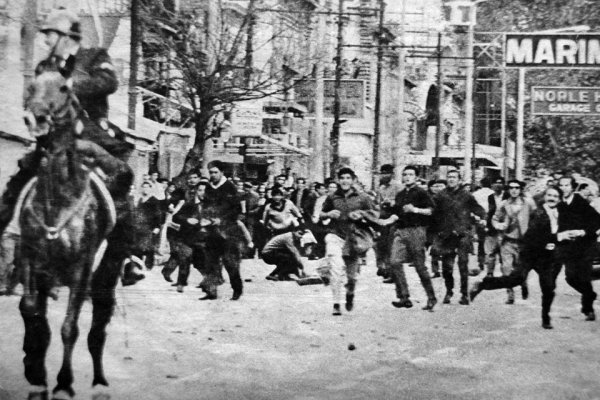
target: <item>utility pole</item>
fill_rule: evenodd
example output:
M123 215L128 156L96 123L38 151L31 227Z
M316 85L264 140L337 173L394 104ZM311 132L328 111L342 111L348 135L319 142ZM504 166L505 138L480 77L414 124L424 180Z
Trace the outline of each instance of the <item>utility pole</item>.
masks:
M138 68L140 57L139 51L140 41L139 1L140 0L131 0L130 9L130 69L128 95L128 127L131 131L136 129L136 113L138 74ZM102 32L99 32L99 36L101 36Z
M437 173L440 165L440 157L441 135L443 119L442 113L443 97L444 93L443 89L442 66L442 33L438 31L437 52L437 86L438 90L437 103L437 111L438 111L436 132L435 141L434 173Z
M472 176L472 155L473 133L473 89L474 67L473 53L474 41L474 29L476 14L476 3L474 3L470 8L470 15L468 29L468 46L466 80L465 120L464 154L464 174L463 178L465 182L471 182Z
M385 2L383 0L379 0L379 20L377 36L378 37L377 46L377 57L376 80L376 86L374 112L374 125L372 163L372 187L374 188L376 184L376 179L375 172L377 171L379 155L380 123L381 117L380 118L381 110L381 91L382 71L383 49L383 38L384 34L383 30L385 6Z
M519 180L523 180L524 156L524 120L525 86L525 68L519 68L518 73L518 86L517 127L515 149L515 178Z
M22 29L24 48L23 62L24 64L24 94L32 81L34 74L34 44L37 31L36 27L37 15L37 0L26 0L23 12L22 25Z
M507 78L506 69L502 67L501 74L501 139L501 144L503 157L502 168L502 175L505 179L508 178L508 147L506 119L506 110L507 88Z
M403 158L403 147L401 143L401 140L406 123L404 108L405 82L405 46L404 48L405 30L406 0L402 0L400 28L399 29L400 46L398 52L399 57L398 74L399 83L398 94L398 128L393 141L394 150L393 155L394 165L399 171ZM406 142L410 148L410 137Z
M249 18L248 22L245 55L245 67L244 71L245 77L245 82L247 89L251 89L253 86L253 47L255 20L254 8L255 4L255 0L250 0L248 8ZM241 148L242 164L241 171L243 179L247 179L247 172L246 167L248 143L251 139L249 138L241 138L242 147ZM285 94L287 102L287 89Z
M343 33L343 14L344 0L338 0L338 10L337 17L338 19L336 59L334 94L334 101L333 108L334 120L330 138L330 143L332 151L331 157L330 168L331 174L335 174L339 166L339 162L340 118L340 93L342 66Z
M323 60L325 53L324 49L328 46L322 46L318 44L316 53L315 76L315 124L312 137L312 145L313 151L311 167L311 173L314 181L324 181L325 176L324 165L324 129L323 125L324 117L323 113L324 101L324 75ZM325 33L326 18L325 14L320 13L317 17L317 39L323 38ZM322 0L321 5L325 2Z

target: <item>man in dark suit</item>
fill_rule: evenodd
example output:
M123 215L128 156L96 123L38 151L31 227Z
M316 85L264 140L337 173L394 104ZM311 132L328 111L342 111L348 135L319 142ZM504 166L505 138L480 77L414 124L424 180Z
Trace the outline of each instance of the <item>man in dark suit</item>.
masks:
M563 193L563 200L558 206L558 252L559 260L564 263L567 283L581 294L581 311L585 316L587 321L595 321L595 315L593 303L597 296L593 289L592 282L592 263L597 232L600 227L600 215L578 194L574 192L578 184L570 177L562 177L559 181L559 187Z
M154 238L159 233L162 218L161 203L157 198L152 195L153 188L151 182L143 182L141 188L141 195L136 204L134 216L135 241L133 254L139 257L145 257L145 264L148 269L152 269L154 265Z
M296 189L292 191L290 199L294 204L302 213L305 219L309 218L311 212L309 209L309 200L310 190L306 186L306 179L301 177L296 180Z
M222 161L214 160L208 163L209 180L204 201L204 210L207 219L212 220L211 225L206 227L207 233L205 250L206 254L206 268L210 269L209 273L215 276L221 273L221 261L227 272L233 292L231 300L237 300L241 297L243 290L243 284L240 274L241 246L244 239L238 224L238 219L241 213L241 205L236 186L232 182L227 180L223 173L225 165ZM209 287L204 288L207 294L200 300L213 300L217 298L217 284Z
M551 306L555 295L556 279L562 267L556 256L556 245L558 226L558 215L557 206L560 202L561 192L555 188L548 188L544 193L544 204L532 213L528 226L521 243L521 260L509 274L501 277L486 276L481 282L475 282L470 292L471 302L483 290L494 290L504 288L509 289L521 284L526 281L529 272L532 268L538 273L542 297L542 328L547 329L552 329L550 314Z

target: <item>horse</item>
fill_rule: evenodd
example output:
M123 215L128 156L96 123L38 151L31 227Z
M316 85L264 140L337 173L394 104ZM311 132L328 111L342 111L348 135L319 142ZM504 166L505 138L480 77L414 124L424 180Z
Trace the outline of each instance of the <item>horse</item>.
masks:
M24 349L25 377L31 386L28 400L48 400L45 358L51 334L47 318L48 298L56 296L58 286L67 286L69 290L67 311L61 330L63 346L63 362L57 377L57 384L52 393L52 399L70 399L74 397L72 363L72 353L79 334L78 319L84 301L89 297L92 303L92 322L87 341L93 364L93 377L94 399L108 399L108 383L104 375L102 359L106 336L106 327L112 316L115 304L115 289L122 269L116 259L102 256L106 246L106 238L114 227L116 218L110 195L98 176L85 163L77 148L78 135L83 129L81 120L84 114L69 84L70 72L49 62L43 68L39 68L29 90L25 105L30 127L45 134L44 146L37 146L41 156L37 177L32 179L22 192L15 211L20 226L21 238L14 260L24 288L19 307L25 326Z

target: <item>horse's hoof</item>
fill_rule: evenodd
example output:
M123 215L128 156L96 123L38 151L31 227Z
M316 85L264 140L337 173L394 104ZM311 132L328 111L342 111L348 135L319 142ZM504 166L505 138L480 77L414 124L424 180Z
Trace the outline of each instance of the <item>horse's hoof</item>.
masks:
M103 385L97 385L93 387L93 392L91 398L93 400L110 400L111 398L110 394L108 392L108 387L107 387Z
M27 400L48 400L48 392L46 387L44 386L35 386L33 384L30 388L28 395Z
M52 396L52 400L69 400L73 399L73 396L71 394L64 390L59 390L55 392L54 392Z
M29 392L27 399L28 400L48 400L48 392L46 391L42 391L44 392Z

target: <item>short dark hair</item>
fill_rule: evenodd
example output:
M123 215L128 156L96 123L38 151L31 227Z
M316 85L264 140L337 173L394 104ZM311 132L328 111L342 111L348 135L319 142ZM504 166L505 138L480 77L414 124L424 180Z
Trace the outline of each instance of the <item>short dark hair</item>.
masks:
M499 183L503 185L505 185L505 181L503 177L498 177L493 180L493 184L495 184Z
M284 196L285 194L283 191L281 186L274 186L271 190L271 196L274 196L279 195Z
M344 167L340 169L337 174L338 179L342 177L342 175L344 175L348 174L352 176L352 178L356 178L356 174L355 173L351 168L347 167Z
M453 170L455 169L448 171L446 174L447 176L451 174L456 174L460 180L461 177L461 174L459 170Z
M420 175L419 174L417 167L413 165L408 165L404 167L403 171L411 170L414 171L416 176Z
M197 169L190 169L192 170L188 171L187 175L188 177L192 175L197 175L199 177L201 176L200 171Z
M322 188L326 186L323 183L317 182L315 184L315 190L321 189Z
M208 181L200 181L196 188L196 189L202 186L205 187L209 186L208 185Z
M223 172L225 168L225 163L219 160L211 160L207 165L207 169L216 168L220 171Z
M573 190L575 190L576 189L578 185L576 179L571 176L562 176L559 180L559 184L560 182L560 180L567 179L569 179Z
M545 195L547 191L552 190L554 190L558 192L560 198L564 197L563 196L563 192L559 187L553 186L552 187L548 187L544 190L543 194Z
M305 183L306 185L306 179L302 177L300 177L296 179L296 183L300 183L298 182L301 181Z
M523 182L517 179L510 179L507 183L508 186L510 186L510 184L515 184L519 185L520 189L523 190L524 186L525 186Z
M447 180L443 179L436 179L435 183L438 184L442 184L447 185Z
M147 181L143 181L145 182L142 182L141 187L147 186L152 187L152 186L151 182Z

